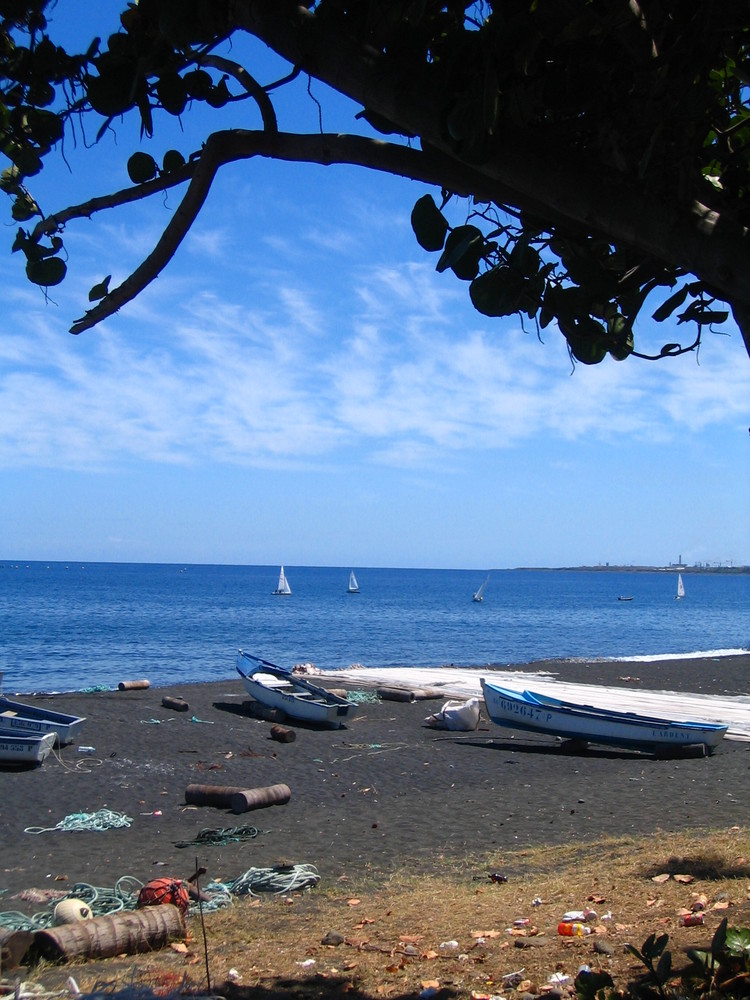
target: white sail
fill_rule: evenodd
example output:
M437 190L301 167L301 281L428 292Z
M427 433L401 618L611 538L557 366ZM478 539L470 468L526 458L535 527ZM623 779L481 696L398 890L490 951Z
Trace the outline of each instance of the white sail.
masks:
M276 595L284 596L291 595L291 589L285 575L284 567L282 564L280 571L279 579L277 588L273 593Z
M489 575L488 575L474 594L472 600L475 602L482 602L485 590L489 581Z
M348 593L359 593L359 588L357 580L353 569L350 573L348 589Z
M676 599L682 599L685 595L685 590L681 574L678 574L678 578Z

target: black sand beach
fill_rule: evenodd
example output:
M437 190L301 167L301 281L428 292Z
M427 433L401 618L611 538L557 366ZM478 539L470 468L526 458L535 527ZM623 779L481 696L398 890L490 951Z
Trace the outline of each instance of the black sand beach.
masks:
M747 824L750 795L750 743L724 740L712 757L660 760L630 752L594 748L574 757L560 752L555 740L499 729L483 717L477 733L450 733L427 728L422 723L442 702L363 701L342 730L323 730L285 723L297 733L294 742L280 743L270 738L271 722L252 719L241 711L247 697L239 680L145 690L24 696L22 700L87 717L77 741L32 771L0 770L0 910L29 908L13 896L29 886L65 890L76 881L110 888L125 874L144 881L165 875L187 877L197 860L208 869L204 880L230 881L251 868L281 864L314 864L324 881L403 868L423 872L471 864L470 857L520 846L592 839L605 834L644 834ZM729 658L648 663L530 664L528 670L550 669L568 681L735 696L748 694L750 655ZM284 783L292 790L289 803L235 815L229 810L185 806L185 788L197 784L258 788ZM28 833L28 827L52 828L67 816L106 809L125 814L133 820L128 828L92 831ZM254 825L259 832L253 839L214 846L176 846L203 831ZM186 699L190 710L182 714L162 707L163 695Z

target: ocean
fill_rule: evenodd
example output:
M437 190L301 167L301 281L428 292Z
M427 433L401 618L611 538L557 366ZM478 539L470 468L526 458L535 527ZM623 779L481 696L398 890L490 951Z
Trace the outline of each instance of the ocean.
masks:
M355 568L361 592L348 595L349 568L286 566L292 596L273 596L280 567L52 562L0 562L0 669L5 692L68 691L117 686L119 681L147 678L152 686L236 678L234 659L239 647L283 666L312 662L319 668L382 667L511 665L542 660L655 659L682 656L726 654L750 649L750 574L684 573L686 597L676 601L677 573L669 571L493 570L482 604L471 600L488 571Z

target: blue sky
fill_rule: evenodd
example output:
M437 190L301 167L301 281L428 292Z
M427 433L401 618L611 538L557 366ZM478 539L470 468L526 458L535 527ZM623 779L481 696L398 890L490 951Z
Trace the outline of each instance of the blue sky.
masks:
M349 168L282 165L251 161L220 173L203 213L172 263L142 296L100 327L73 338L66 330L87 304L88 289L109 272L115 285L143 258L179 202L179 193L68 226L69 278L46 299L24 276L22 259L10 252L14 229L7 226L0 263L4 302L0 341L0 558L487 568L538 565L727 561L750 564L750 363L737 330L707 338L699 354L656 364L634 361L571 369L562 335L548 327L540 343L531 324L490 320L472 310L466 284L434 270L435 258L418 248L408 219L425 186ZM140 145L135 125L121 125L93 151L65 146L71 169L48 166L33 189L47 211L127 185L125 160ZM155 139L142 144L158 158L171 146L187 154L200 143L187 115L183 134L175 122L157 118ZM279 108L282 129L317 129L318 110L302 83ZM354 130L353 108L314 85L326 130ZM651 347L682 335L642 319L636 333L640 347ZM243 103L216 120L216 126L259 127L251 106ZM84 24L86 38L115 29L115 4L96 9L109 24ZM63 28L82 31L76 2L57 5Z

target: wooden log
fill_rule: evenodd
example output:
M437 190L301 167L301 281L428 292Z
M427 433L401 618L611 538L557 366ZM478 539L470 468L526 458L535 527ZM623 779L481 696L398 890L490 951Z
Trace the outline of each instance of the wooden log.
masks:
M393 687L383 687L377 689L377 693L381 699L402 702L411 702L415 701L414 692L409 689Z
M291 793L289 787L283 784L251 789L246 789L233 786L217 786L193 784L187 786L185 793L186 804L231 809L235 814L277 804L284 804L290 799Z
M169 708L181 712L185 712L189 710L189 705L184 699L170 696L162 696L162 707Z
M106 958L121 954L133 954L159 949L174 940L180 940L186 938L186 927L184 917L178 908L171 904L162 904L141 909L99 916L92 919L36 932L32 951L36 957L53 962L61 962L79 958L93 959Z
M279 784L262 788L242 790L237 791L231 798L231 808L233 813L237 814L256 809L276 805L282 805L287 803L292 795L288 786L284 784Z
M29 931L25 931L0 928L0 972L4 973L17 969L20 965L24 964L24 960L34 940L34 934Z
M118 690L123 691L146 689L150 687L150 682L146 679L138 679L140 680L126 681L119 682L118 686Z
M296 741L296 732L292 730L279 725L272 725L270 732L271 739L283 743L290 743Z
M286 714L283 710L272 708L254 700L244 701L242 707L245 714L252 718L273 722L283 722L287 718Z

